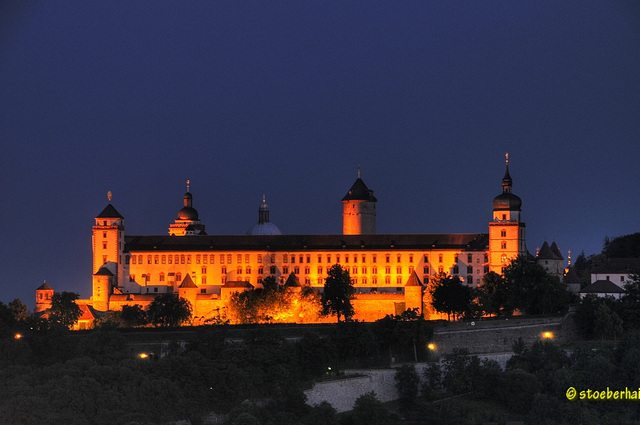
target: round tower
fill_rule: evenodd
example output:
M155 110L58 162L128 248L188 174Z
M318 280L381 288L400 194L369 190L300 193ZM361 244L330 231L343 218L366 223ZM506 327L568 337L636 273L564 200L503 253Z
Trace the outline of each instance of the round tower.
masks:
M373 191L368 189L366 185L360 177L360 170L358 170L358 177L347 193L342 199L343 205L343 235L376 234L376 214L375 207L377 200L373 194Z
M174 223L170 224L168 231L170 235L180 236L191 235L206 235L205 229L205 225L201 223L197 210L193 206L193 196L190 192L190 180L187 180L187 191L183 198L183 208L178 213Z

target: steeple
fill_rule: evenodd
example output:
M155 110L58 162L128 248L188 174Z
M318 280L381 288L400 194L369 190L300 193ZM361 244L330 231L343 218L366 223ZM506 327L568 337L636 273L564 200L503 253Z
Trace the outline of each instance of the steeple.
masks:
M509 155L507 152L505 155L505 165L506 167L505 174L502 181L503 193L511 193L512 187L512 179L509 173Z
M274 224L270 222L269 212L269 208L266 202L266 198L263 193L262 202L259 207L259 216L258 223L253 225L247 230L246 235L280 235L282 234L278 227Z
M191 235L206 235L205 229L205 225L200 222L198 211L193 206L193 197L190 191L190 180L186 180L186 192L183 197L183 208L178 213L174 223L169 225L169 234L178 236Z

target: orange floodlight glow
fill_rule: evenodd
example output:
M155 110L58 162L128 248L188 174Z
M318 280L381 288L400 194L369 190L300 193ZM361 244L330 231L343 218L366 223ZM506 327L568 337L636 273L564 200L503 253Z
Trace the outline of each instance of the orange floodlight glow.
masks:
M542 337L545 339L553 339L554 336L552 332L546 331L547 332L543 332Z
M436 349L436 345L433 343L429 343L427 346L428 349L432 351L435 351Z
M19 333L17 333L14 335L14 339L19 340L23 338L23 335Z

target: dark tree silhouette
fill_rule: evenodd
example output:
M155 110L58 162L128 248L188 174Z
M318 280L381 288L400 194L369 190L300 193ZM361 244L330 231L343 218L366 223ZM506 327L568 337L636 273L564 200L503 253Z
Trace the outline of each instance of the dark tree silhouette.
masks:
M67 328L72 327L77 321L82 314L80 307L75 302L79 297L78 293L66 292L55 292L51 299L51 307L49 310L49 317L52 322Z
M351 319L355 312L351 302L355 295L355 291L350 278L349 272L343 268L338 264L334 264L328 271L328 276L325 281L324 290L321 299L322 311L322 315L336 315L339 323L342 316L347 321Z
M148 313L149 321L156 326L169 327L175 327L189 320L191 316L192 307L188 301L173 294L167 294L158 295L149 306Z

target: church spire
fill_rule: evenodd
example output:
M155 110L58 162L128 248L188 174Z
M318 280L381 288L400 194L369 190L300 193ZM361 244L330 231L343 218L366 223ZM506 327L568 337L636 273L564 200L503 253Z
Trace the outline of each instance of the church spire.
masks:
M512 179L509 172L509 153L505 153L505 165L506 169L505 174L502 181L503 193L511 193L512 189Z

